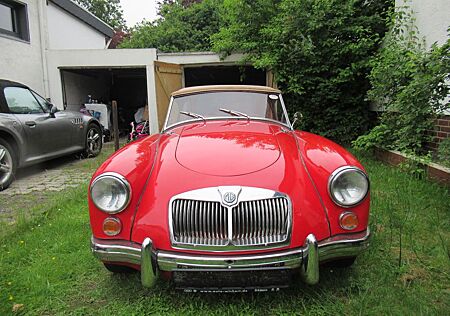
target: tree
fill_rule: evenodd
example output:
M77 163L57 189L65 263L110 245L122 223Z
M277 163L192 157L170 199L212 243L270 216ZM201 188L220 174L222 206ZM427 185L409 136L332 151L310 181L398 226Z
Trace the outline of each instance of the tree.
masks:
M153 22L143 21L132 29L130 38L124 41L120 46L122 48L157 48L162 51L167 52L192 51L203 51L211 49L211 44L210 37L219 31L221 24L221 19L219 10L222 6L222 0L187 1L185 0L166 0L160 3L159 12L159 19Z
M392 1L363 0L224 0L225 6L223 11L224 27L212 37L215 51L227 54L238 51L245 53L247 57L256 67L272 69L276 75L279 86L285 91L290 113L300 111L303 115L300 128L334 139L342 143L348 143L366 130L368 119L368 105L366 94L370 86L367 76L370 71L370 62L377 50L386 29L386 15Z
M93 14L116 30L122 30L126 29L126 25L123 16L123 11L120 4L120 0L74 0L79 4Z

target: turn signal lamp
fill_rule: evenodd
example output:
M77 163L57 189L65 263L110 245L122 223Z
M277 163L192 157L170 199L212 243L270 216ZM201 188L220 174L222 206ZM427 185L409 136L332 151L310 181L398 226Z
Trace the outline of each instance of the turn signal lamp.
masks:
M105 219L103 223L103 230L106 235L110 236L114 236L118 235L121 231L122 227L122 225L119 219L117 218L109 217Z
M355 229L358 225L359 223L358 218L356 214L352 212L344 212L340 215L339 222L341 227L346 230L351 230Z

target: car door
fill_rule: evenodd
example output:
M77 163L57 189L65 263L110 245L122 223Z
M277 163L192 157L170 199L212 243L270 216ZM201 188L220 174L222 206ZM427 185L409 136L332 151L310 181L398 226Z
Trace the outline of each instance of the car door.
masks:
M77 132L78 123L73 114L69 112L63 111L59 111L54 114L54 131L58 134L54 136L58 139L55 140L59 147L63 150L67 150L71 149L74 145ZM44 112L50 113L50 111L53 106L52 104L35 92L31 90L32 93L39 103L44 110Z
M22 87L4 87L4 93L9 110L17 119L22 125L25 132L25 146L24 151L27 163L36 160L44 159L63 149L63 145L60 134L61 132L57 127L57 122L50 114L45 111L29 89Z

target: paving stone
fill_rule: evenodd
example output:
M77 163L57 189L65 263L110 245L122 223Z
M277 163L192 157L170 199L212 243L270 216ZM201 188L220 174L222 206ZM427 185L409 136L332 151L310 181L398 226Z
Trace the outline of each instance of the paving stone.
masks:
M78 184L86 182L91 178L91 172L81 172L76 169L81 160L78 160L72 163L63 165L51 170L45 170L39 173L33 174L14 181L8 189L0 192L0 200L2 196L9 197L17 195L27 194L44 190L55 191L61 191L68 187L76 187ZM66 170L69 168L75 168L73 169Z

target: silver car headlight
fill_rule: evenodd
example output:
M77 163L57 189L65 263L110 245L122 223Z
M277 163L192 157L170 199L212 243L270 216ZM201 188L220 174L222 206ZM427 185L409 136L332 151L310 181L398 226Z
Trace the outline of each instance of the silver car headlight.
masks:
M328 183L328 189L330 196L335 203L343 207L350 207L358 204L365 198L369 190L369 181L365 173L358 168L349 166L337 168L330 176Z
M115 214L124 210L128 205L131 199L131 188L127 180L122 176L116 173L110 172L99 175L94 180L90 188L90 192L91 198L96 207L105 212L111 214Z

